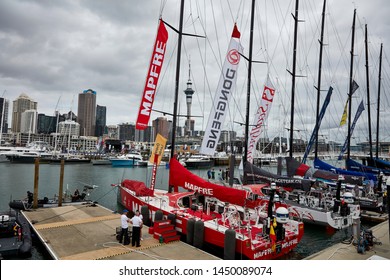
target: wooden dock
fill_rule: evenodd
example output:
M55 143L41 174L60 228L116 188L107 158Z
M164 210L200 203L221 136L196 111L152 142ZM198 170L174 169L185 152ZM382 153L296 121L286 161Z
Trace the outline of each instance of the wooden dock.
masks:
M52 208L39 208L35 210L27 211L23 211L23 215L27 218L39 238L49 252L53 259L60 260L162 260L217 260L218 258L183 242L179 241L168 243L161 243L148 233L148 227L145 226L142 231L143 242L141 240L141 247L132 247L131 244L126 246L119 243L116 239L116 229L120 224L120 214L114 213L110 210L98 205L88 204L83 205L58 207Z

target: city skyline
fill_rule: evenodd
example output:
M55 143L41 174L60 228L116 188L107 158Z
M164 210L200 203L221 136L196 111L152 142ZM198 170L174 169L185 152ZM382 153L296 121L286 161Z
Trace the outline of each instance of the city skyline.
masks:
M23 92L39 103L38 112L53 116L56 109L61 112L77 111L77 94L85 89L92 88L98 92L96 104L107 107L107 125L135 122L160 15L172 26L177 27L180 1L170 1L161 5L151 4L146 1L133 5L129 2L91 1L53 3L49 5L44 1L13 1L5 0L0 3L0 40L2 63L0 67L0 97L4 97L11 102ZM357 21L355 63L355 77L360 87L353 102L353 114L360 99L365 99L364 40L364 24L368 24L370 52L371 90L373 98L376 98L379 45L384 44L383 93L388 86L388 72L389 64L386 50L390 44L387 32L389 21L387 15L389 3L383 0L364 1L327 0L322 91L326 90L330 85L334 87L333 99L323 122L320 135L342 143L346 127L339 128L339 123L347 95L349 64L350 38L353 10L357 9ZM184 92L188 78L188 63L191 57L191 78L195 92L193 96L191 114L204 117L195 120L195 130L204 130L220 74L219 69L224 57L234 22L238 25L245 56L248 51L250 1L229 1L212 4L186 1L184 14L191 15L184 27L187 34L206 35L206 39L197 39L184 36L179 88L179 110L182 116L186 112ZM293 21L291 16L295 1L274 1L267 6L263 1L256 1L256 11L254 60L266 62L254 65L252 83L251 116L253 116L268 73L276 89L275 103L269 117L267 132L270 138L285 134L288 126L291 85L291 77L286 70L291 70L292 54ZM298 76L296 90L298 94L295 108L297 137L308 139L314 126L315 99L314 94L317 77L319 28L323 1L300 1L299 17L303 21L299 23L297 64ZM172 112L174 78L176 33L169 29L167 60L164 65L161 81L156 94L155 109ZM240 64L237 88L224 129L237 131L242 136L244 128L237 124L244 121L247 65L244 58ZM354 138L366 139L367 135L367 109L356 127ZM152 112L152 119L156 119L161 113ZM183 126L186 118L180 118L178 125ZM387 108L389 100L385 98L383 108ZM389 116L383 110L383 121ZM374 113L375 99L371 105ZM389 131L383 122L384 131Z

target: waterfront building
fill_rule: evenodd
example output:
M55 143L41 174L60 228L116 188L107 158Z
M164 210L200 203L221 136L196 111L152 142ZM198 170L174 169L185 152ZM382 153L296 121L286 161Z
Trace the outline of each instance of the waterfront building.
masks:
M153 137L154 135L153 128L152 126L148 126L146 129L142 130L135 130L135 141L140 142L154 142L155 139Z
M118 126L119 128L119 140L124 141L130 140L131 141L135 141L135 133L136 129L135 128L135 124L123 123Z
M9 105L9 101L6 99L2 97L0 97L0 135L8 132L8 123ZM1 141L1 137L0 139Z
M83 136L95 136L96 118L96 91L92 90L93 89L84 90L84 91L78 95L78 108L77 121L80 125L80 134Z
M79 124L74 121L70 120L66 120L64 121L59 123L58 126L58 133L61 135L69 135L72 137L76 136L78 138L79 135L80 137L80 124Z
M117 125L108 125L107 128L107 138L112 139L118 140L119 138L119 129Z
M37 124L38 114L36 110L32 109L30 110L25 110L25 111L21 113L20 130L21 133L30 134L36 134L37 132Z
M57 120L56 116L48 116L44 114L38 114L37 129L37 133L40 134L50 134L56 132L56 126Z
M100 137L98 136L102 136L105 134L106 126L106 106L103 106L97 105L96 110L96 129L95 136Z
M169 136L170 126L168 121L167 118L163 117L159 117L154 120L153 120L152 124L154 132L154 136L153 139L155 139L158 133L164 137L168 139Z
M22 113L26 111L27 110L37 110L37 102L34 101L24 93L22 93L17 99L13 101L12 118L12 125L11 129L13 133L20 133L21 131L21 127Z

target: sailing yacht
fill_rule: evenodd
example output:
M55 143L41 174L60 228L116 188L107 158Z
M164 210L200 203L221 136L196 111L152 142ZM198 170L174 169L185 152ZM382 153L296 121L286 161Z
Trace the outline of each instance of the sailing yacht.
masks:
M154 178L149 188L142 182L130 180L123 180L119 187L119 202L127 209L133 211L141 209L145 224L150 224L153 219L156 226L161 219L174 224L174 228L180 235L160 237L166 242L185 236L187 241L197 247L202 248L204 243L215 246L224 250L229 259L235 259L235 253L252 260L266 259L277 259L287 254L297 246L303 235L304 230L303 223L289 218L289 214L285 204L274 202L274 191L268 198L262 197L260 198L247 190L232 188L209 182L188 171L177 159L172 148L169 166L169 190L154 190ZM240 34L236 25L234 26L227 57L223 69L231 69L227 71L236 71L240 57L239 52L241 47L239 42ZM184 0L182 0L180 21L178 55L177 63L175 101L177 99L179 76L181 42ZM161 19L155 45L165 45L169 36ZM172 135L172 147L174 147L176 126L177 104L174 109ZM144 116L137 121L140 130L147 121ZM253 29L255 0L252 0L252 13L251 28ZM163 55L158 66L153 66L157 74L160 70L158 67L162 67ZM231 73L227 72L231 83L235 83L232 78ZM165 51L160 50L160 56ZM187 190L182 192L179 188Z

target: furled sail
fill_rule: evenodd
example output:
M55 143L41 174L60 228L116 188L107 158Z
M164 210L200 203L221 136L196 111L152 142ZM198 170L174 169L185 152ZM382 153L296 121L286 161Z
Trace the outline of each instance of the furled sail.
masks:
M166 45L168 38L168 33L162 20L160 22L154 46L149 68L146 79L143 93L136 123L136 129L140 130L144 130L148 125L156 92L157 86L165 55Z
M230 97L236 85L237 73L240 60L240 53L242 53L243 48L240 43L239 39L240 37L240 33L235 24L233 31L225 61L222 70L221 76L218 85L212 108L208 119L208 123L205 132L200 151L201 154L214 155L218 143L225 118L227 113Z
M318 123L316 124L311 136L310 140L307 146L305 153L303 157L302 163L305 163L309 153L315 140L315 137L319 129L326 110L328 105L329 104L333 89L332 87L329 87L328 93L325 99L321 110L318 117Z
M261 130L265 122L268 117L272 104L274 95L275 95L275 90L273 86L268 77L266 84L264 87L260 105L256 113L255 118L256 121L249 135L247 158L247 162L253 163L254 154L256 146L260 138Z

